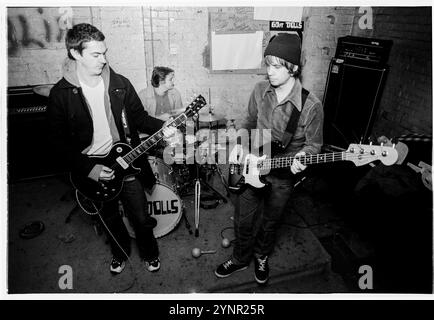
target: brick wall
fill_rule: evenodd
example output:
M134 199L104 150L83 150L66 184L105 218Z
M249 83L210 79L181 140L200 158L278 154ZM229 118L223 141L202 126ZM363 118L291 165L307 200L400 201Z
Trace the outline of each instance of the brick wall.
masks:
M141 12L140 8L127 7L36 7L28 8L21 7L7 9L8 36L8 86L19 86L56 83L61 77L61 65L66 56L66 51L64 41L67 27L84 22L93 24L105 33L107 45L109 49L107 56L111 66L117 71L123 74L131 80L136 89L144 87L146 83L145 55Z
M177 87L180 91L185 104L190 102L191 97L199 93L203 94L219 112L223 113L229 118L237 118L245 112L249 96L254 84L265 76L254 74L217 74L209 72L209 49L208 26L209 11L217 8L193 7L72 7L71 23L89 22L94 24L104 32L109 49L108 56L110 63L116 70L129 78L138 91L146 87L153 67L157 65L169 66L175 70ZM62 26L60 18L65 16L65 8L9 8L8 17L10 34L8 43L10 50L8 56L9 67L8 78L10 86L53 83L61 77L60 65L66 54L64 47L64 33L59 36ZM303 47L303 71L302 78L305 86L322 99L329 61L334 54L338 36L350 34L355 8L324 7L306 8L303 13L303 19L306 23ZM27 36L19 19L25 19L27 23ZM26 37L38 40L33 42L23 41ZM51 26L49 31L44 27L47 23ZM54 34L48 40L47 33Z
M108 58L113 68L129 78L138 91L147 86L153 66L162 65L174 68L176 76L175 82L186 105L192 97L200 92L220 112L228 118L236 118L245 113L250 92L257 81L263 79L263 75L251 74L218 74L209 72L209 11L217 8L193 7L72 7L72 23L87 22L93 23L104 32L109 49ZM302 55L303 67L302 78L304 86L322 99L330 60L334 56L338 37L349 35L365 36L392 39L394 43L389 61L391 68L382 99L377 123L374 129L382 134L395 135L410 131L431 133L432 104L431 79L431 10L426 8L373 8L373 29L361 30L357 24L361 15L357 7L304 7L303 14L304 26ZM63 27L66 8L8 8L8 78L10 86L53 83L61 77L60 65L65 56ZM26 30L23 23L23 18L27 24Z
M355 10L355 7L308 7L304 9L305 30L303 34L303 72L302 77L304 87L313 92L322 100L326 82L329 64L331 59L335 54L338 38L350 34L352 27Z
M394 40L389 60L390 70L384 90L377 119L373 131L378 135L398 136L406 133L414 132L432 135L432 26L431 7L373 7L373 28L361 30L358 25L358 16L363 15L358 13L354 20L353 35Z

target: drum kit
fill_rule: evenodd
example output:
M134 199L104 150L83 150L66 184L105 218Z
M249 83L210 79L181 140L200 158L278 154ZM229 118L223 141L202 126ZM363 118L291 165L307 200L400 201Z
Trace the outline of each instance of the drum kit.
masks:
M182 198L188 196L195 195L194 204L195 236L199 237L200 208L208 209L217 207L220 202L227 202L227 198L208 183L209 178L217 172L227 192L228 197L229 191L226 181L222 175L221 171L216 164L200 164L196 162L190 165L182 163L181 165L174 154L175 163L168 165L163 159L163 149L168 145L163 143L155 147L148 156L149 163L156 179L156 182L152 189L145 192L148 206L148 213L157 220L157 225L154 229L154 236L158 238L168 234L178 225L182 217L184 217L186 226L192 234L191 228L185 213L185 208ZM211 107L204 107L195 118L195 130L202 128L210 129L211 134L217 130L220 121L226 121L224 115L215 113ZM174 117L183 112L185 109L175 109L168 114ZM130 225L126 225L130 235L134 234ZM165 119L168 113L160 118ZM199 149L199 145L195 144L195 148ZM200 156L207 157L206 153ZM129 223L124 218L125 224ZM182 150L186 150L184 144ZM145 135L141 138L146 139ZM206 192L202 192L203 188Z
M229 190L227 184L220 170L216 164L199 164L195 162L193 165L181 164L176 163L169 165L164 162L161 151L165 147L161 145L154 148L154 153L148 156L148 161L156 179L156 183L151 190L145 190L149 214L157 220L157 225L154 229L154 236L158 238L168 234L175 229L183 216L187 227L191 234L190 225L185 214L185 208L183 204L182 197L190 195L189 189L194 189L195 203L195 235L198 236L199 232L199 223L200 207L205 208L213 208L223 201L227 203L227 199L206 181L217 172L229 196ZM221 121L225 121L226 127L226 119L224 115L214 112L213 106L205 106L198 114L195 118L195 131L204 128L209 129L211 133L216 131L219 127ZM37 94L48 97L53 86L52 84L35 86L32 90ZM166 121L168 117L175 117L185 111L184 107L181 109L175 109L163 115L155 116ZM135 237L134 232L120 203L120 211L124 222L131 237ZM201 195L203 186L212 193L205 193ZM148 136L142 134L140 139L145 140ZM68 221L70 216L74 210L73 209L67 219Z

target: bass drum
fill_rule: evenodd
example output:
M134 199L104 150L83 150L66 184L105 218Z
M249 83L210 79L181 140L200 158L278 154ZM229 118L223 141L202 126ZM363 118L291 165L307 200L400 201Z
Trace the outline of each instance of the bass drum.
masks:
M157 182L150 191L152 193L145 192L147 200L147 206L149 214L157 220L157 224L153 230L155 238L159 238L171 232L178 224L182 216L183 210L182 202L178 195L171 189L167 186ZM120 213L123 221L131 238L136 238L134 229L122 206L121 202L119 202Z
M179 196L168 186L157 182L152 188L151 193L145 192L147 200L148 210L149 214L157 220L157 224L153 231L156 238L162 237L172 231L178 224L182 216L183 210L182 202Z

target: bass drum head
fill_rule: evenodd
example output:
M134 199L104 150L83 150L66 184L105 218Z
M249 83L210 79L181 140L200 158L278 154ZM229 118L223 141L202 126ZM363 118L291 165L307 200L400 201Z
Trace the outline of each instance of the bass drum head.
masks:
M157 224L153 231L156 238L162 237L172 231L176 227L180 220L182 215L182 202L180 198L172 189L165 185L157 182L153 187L150 195L146 190L145 192L149 214L157 220Z

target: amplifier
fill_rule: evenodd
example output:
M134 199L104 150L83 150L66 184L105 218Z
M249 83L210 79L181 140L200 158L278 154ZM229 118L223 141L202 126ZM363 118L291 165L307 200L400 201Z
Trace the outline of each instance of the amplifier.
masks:
M393 42L392 40L388 40L369 38L351 36L339 37L336 51L335 58L339 58L349 62L360 64L368 64L385 65L387 62Z
M66 167L62 155L57 154L51 147L46 112L48 101L48 97L40 94L36 94L34 88L39 86L24 86L20 87L9 87L7 92L8 128L7 134L8 166L8 177L11 182L26 179L54 175L66 172Z
M324 115L324 143L346 149L350 143L362 143L367 144L375 121L387 75L389 68L386 66L363 66L346 62L342 62L342 59L332 58L330 63L325 92L323 97Z

